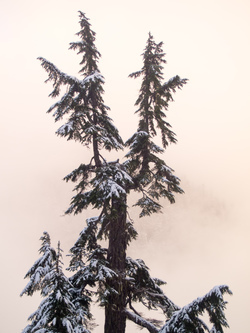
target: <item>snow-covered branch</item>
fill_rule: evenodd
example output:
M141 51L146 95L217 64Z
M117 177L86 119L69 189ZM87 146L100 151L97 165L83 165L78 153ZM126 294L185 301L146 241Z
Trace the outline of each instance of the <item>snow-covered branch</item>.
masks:
M128 319L132 321L138 325L147 329L151 333L158 333L159 331L157 327L151 323L140 316L136 314L131 312L126 309L126 310L123 311L125 312L127 319Z
M199 328L199 332L204 332L209 330L207 326L198 316L204 314L205 310L208 313L210 322L213 324L213 331L219 333L223 333L223 327L228 327L228 324L225 318L224 311L227 302L224 301L223 296L224 293L231 295L232 293L226 284L221 286L215 286L212 290L202 297L200 297L195 300L181 309L174 312L170 320L169 319L159 332L160 333L170 333L174 332L179 333L186 332L187 327L192 328L194 332Z

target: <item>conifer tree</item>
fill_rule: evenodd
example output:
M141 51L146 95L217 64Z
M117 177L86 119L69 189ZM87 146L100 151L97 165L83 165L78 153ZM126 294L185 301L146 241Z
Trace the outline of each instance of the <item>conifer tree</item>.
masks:
M85 77L81 80L70 76L59 70L55 65L43 58L39 58L49 76L47 81L52 81L54 89L49 96L54 97L59 95L61 86L66 86L67 90L66 94L47 111L54 111L55 121L61 120L64 116L68 116L67 122L58 129L57 134L67 137L68 140L73 139L85 145L92 145L93 156L88 164L82 164L65 177L66 181L78 182L74 190L78 193L72 198L71 207L65 212L77 214L89 206L101 209L100 216L95 221L95 229L99 227L98 238L106 237L110 240L106 255L109 269L113 270L113 279L107 278L108 289L112 291L106 298L105 304L106 320L105 324L107 332L113 329L118 333L124 332L126 319L122 310L125 306L125 298L117 294L122 284L121 280L125 273L127 240L128 236L128 226L131 230L131 224L127 223L126 204L126 190L127 184L132 182L131 178L126 172L124 167L118 162L107 162L100 153L101 148L108 150L114 149L118 150L123 148L123 142L107 113L109 108L104 104L102 96L104 79L98 68L98 61L100 54L94 45L95 35L84 13L80 12L80 22L81 30L77 34L80 38L80 42L70 43L70 48L82 55L81 68L80 73ZM89 250L96 252L99 246L92 243ZM103 290L102 282L98 280L99 290ZM90 228L86 231L94 232ZM114 310L114 303L118 310Z
M103 86L104 78L101 74L98 68L98 62L100 55L95 46L95 32L92 31L90 24L84 13L80 12L80 23L81 29L77 34L80 38L80 42L74 42L70 44L70 49L78 50L78 54L83 54L80 73L85 77L81 80L66 74L58 69L54 64L41 57L37 58L41 61L42 66L47 72L49 77L45 82L52 81L54 88L50 95L52 97L58 97L63 86L67 87L67 92L63 95L61 99L49 108L48 113L54 111L53 115L56 122L68 116L67 122L58 129L57 134L65 137L69 140L73 139L87 146L92 144L94 153L93 158L95 167L100 167L103 158L100 154L100 148L103 147L109 151L112 149L121 149L123 142L111 120L107 114L109 107L104 104L102 96L104 92ZM90 173L92 164L90 163L86 168L85 172ZM82 171L78 169L78 173Z
M173 175L173 169L166 165L165 161L157 155L164 153L164 149L171 143L176 143L175 133L171 130L171 126L165 119L169 104L173 99L172 93L186 85L187 79L181 79L178 75L163 83L163 66L166 62L162 48L163 42L157 44L150 32L143 55L143 66L141 70L130 74L130 78L142 77L142 82L138 99L135 105L139 107L136 112L139 116L138 131L125 143L130 149L126 156L128 158L127 165L130 173L136 181L137 189L141 190L144 196L135 204L142 208L141 217L159 211L161 207L159 203L159 198L166 198L172 203L174 203L174 193L183 193L183 190L179 187L180 182L179 178ZM153 142L153 138L157 135L157 129L159 129L161 136L163 148L158 146Z
M31 279L21 294L32 295L34 291L40 291L41 296L44 298L36 311L28 318L31 323L23 331L23 333L89 333L88 329L86 328L87 318L90 318L88 307L89 301L88 296L84 297L81 294L81 305L79 305L79 298L76 297L76 292L69 280L64 274L62 270L62 251L60 247L60 242L58 242L57 252L52 248L50 246L50 238L47 232L41 239L43 240L43 245L41 249L46 248L45 254L50 252L53 254L53 258L50 257L51 260L47 261L46 269L44 269L44 265L46 255L37 260L30 270L25 276ZM35 271L35 274L30 274L31 271ZM38 274L39 270L43 274ZM83 302L86 307L83 307Z
M48 81L52 81L53 87L50 97L58 97L63 86L67 91L47 112L52 112L56 122L64 119L65 123L57 130L57 134L85 145L92 147L92 157L88 164L82 164L65 177L65 181L71 181L76 184L74 189L76 193L72 198L70 207L66 210L66 214L80 214L83 209L92 208L98 209L98 216L88 218L85 227L70 252L71 259L69 269L73 273L68 282L72 287L70 300L81 315L77 315L83 320L85 316L89 316L88 301L95 293L99 303L105 310L104 333L125 333L127 319L153 333L159 332L166 333L201 332L210 331L199 316L206 310L213 325L212 332L221 333L227 324L224 315L225 303L222 294L231 292L227 286L219 286L206 295L183 308L179 308L166 296L161 287L165 282L150 276L149 269L142 259L133 259L127 256L127 246L137 235L133 223L129 218L127 200L131 191L137 191L142 195L135 204L141 208L140 217L158 212L161 208L161 199L166 198L173 204L175 200L174 193L184 193L180 186L180 179L174 175L174 172L159 155L164 153L168 145L177 141L175 135L166 119L166 112L175 92L186 84L187 80L176 76L165 82L163 80L163 66L166 62L161 42L157 44L150 33L143 54L143 68L129 76L133 78L142 77L140 93L136 103L139 120L138 129L126 143L128 150L124 164L118 161L107 161L101 154L102 150L122 150L124 146L123 141L108 114L109 109L103 102L103 90L104 79L98 68L98 62L101 55L95 46L95 34L85 14L79 11L81 30L76 34L81 40L70 44L70 49L75 50L82 56L80 73L83 78L79 79L64 73L53 64L44 58L39 58L43 67L48 73ZM148 309L160 309L165 316L166 323L162 324L152 319L146 319L134 308L138 302ZM162 142L162 148L153 141L160 131ZM103 247L102 239L107 240L107 248ZM38 318L36 314L34 318L36 324Z
M28 271L24 278L29 278L30 280L29 282L21 293L20 296L27 294L28 296L32 296L35 291L40 291L41 289L42 282L47 273L50 272L51 269L56 259L56 251L51 246L51 240L49 234L45 231L40 239L42 241L42 245L40 249L39 250L39 254L40 252L41 256Z

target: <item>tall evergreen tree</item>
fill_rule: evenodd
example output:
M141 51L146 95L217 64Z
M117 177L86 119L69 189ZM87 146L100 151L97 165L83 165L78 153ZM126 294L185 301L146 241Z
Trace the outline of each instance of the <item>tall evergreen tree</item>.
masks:
M151 332L173 333L192 332L204 332L208 329L198 316L207 310L213 326L211 333L223 332L222 327L227 325L224 315L225 303L222 295L231 291L225 286L218 287L202 298L181 309L166 296L161 288L165 282L150 276L149 270L143 260L129 258L126 253L128 245L137 235L133 222L129 219L127 201L129 193L134 190L140 192L142 196L134 205L141 207L140 217L157 212L161 209L160 198L166 198L173 204L175 193L184 193L180 186L180 180L159 156L169 144L177 142L175 135L166 119L165 114L176 90L182 88L187 81L176 76L166 82L163 81L163 66L166 62L161 43L156 43L150 33L143 55L143 68L129 76L133 78L142 77L141 89L136 103L139 122L137 132L125 143L129 150L125 164L118 161L107 161L101 154L102 150L122 150L124 144L108 113L109 108L105 105L102 97L104 80L98 68L98 62L100 55L95 46L95 34L92 30L88 19L83 12L79 12L81 29L77 34L81 41L70 43L70 49L77 50L82 57L80 73L83 79L67 75L46 59L40 58L42 66L48 73L48 81L52 81L53 87L51 97L58 97L62 86L66 87L66 93L47 112L53 112L56 121L64 119L65 123L58 129L57 134L92 147L92 157L88 164L82 164L65 177L65 181L74 181L76 194L72 198L70 207L66 210L66 214L78 214L90 206L99 210L98 216L87 219L86 226L70 251L71 260L69 269L73 274L69 280L71 286L72 304L79 310L78 316L84 319L86 306L83 301L95 293L100 305L105 308L104 333L124 333L126 329L126 319L130 320ZM137 301L150 309L160 309L165 316L166 324L159 326L156 321L144 319L135 308ZM162 147L158 146L153 140L160 131ZM107 240L107 249L100 244L103 238ZM38 320L37 314L34 321Z
M97 63L100 55L94 44L96 34L91 30L89 22L84 13L80 12L80 23L81 29L78 35L81 41L69 44L71 49L76 50L83 56L80 64L84 67L79 71L84 77L82 81L66 74L44 58L40 58L42 65L49 75L48 81L52 81L54 89L50 95L54 97L59 95L61 86L66 85L67 93L47 111L54 111L55 120L57 121L68 115L67 122L56 132L62 136L76 140L85 145L92 144L93 156L89 164L82 164L65 178L66 181L78 182L75 188L77 193L72 199L71 205L66 213L78 214L84 209L91 206L102 210L97 222L100 224L99 237L108 237L109 241L106 257L110 269L116 274L117 278L108 279L109 289L116 291L108 296L109 300L105 304L106 319L105 326L107 332L114 328L117 333L124 332L126 318L122 310L125 306L125 297L116 296L121 284L121 276L124 276L126 261L127 234L126 207L126 186L132 181L120 163L107 162L100 153L101 147L107 150L123 148L123 142L107 114L109 108L104 104L102 96L104 79L99 71ZM114 303L119 311L114 310Z

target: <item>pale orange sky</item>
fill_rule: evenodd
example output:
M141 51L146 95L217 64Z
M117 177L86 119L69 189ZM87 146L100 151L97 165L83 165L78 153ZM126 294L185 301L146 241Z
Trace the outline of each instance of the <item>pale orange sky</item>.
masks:
M94 215L89 210L81 216L62 216L71 198L71 186L62 181L63 177L87 158L88 153L76 143L66 141L55 136L54 132L59 127L46 111L54 101L48 98L52 86L43 84L47 77L36 58L42 56L53 62L62 70L73 75L77 75L79 59L73 51L68 51L69 42L76 40L75 33L79 30L78 9L86 13L97 36L97 46L102 55L100 68L106 80L105 89L105 101L112 109L110 114L125 141L137 127L134 104L141 82L129 79L128 75L142 67L141 57L149 30L158 42L163 41L167 64L165 68L166 80L177 74L190 80L182 91L178 91L168 113L168 119L177 135L178 144L170 147L166 154L167 163L176 170L176 175L181 178L185 195L177 196L177 204L164 207L164 214L141 220L137 219L136 211L130 211L140 235L129 251L130 255L144 259L154 275L167 281L166 293L176 303L181 306L204 294L217 284L228 284L235 295L228 297L228 309L226 313L230 327L226 332L239 333L249 333L248 320L250 290L249 283L250 278L249 257L250 215L249 211L250 165L249 155L250 147L250 96L249 92L250 62L250 1L236 0L183 0L127 1L122 3L112 0L100 1L53 1L8 1L2 0L0 13L1 55L1 79L0 87L2 119L1 124L1 211L1 330L9 333L20 332L27 324L27 318L39 305L39 298L18 297L25 285L24 275L38 257L39 239L45 229L50 233L54 247L59 239L64 250L64 258L83 227L85 218ZM102 333L104 328L98 327L95 332ZM137 332L133 325L129 332Z

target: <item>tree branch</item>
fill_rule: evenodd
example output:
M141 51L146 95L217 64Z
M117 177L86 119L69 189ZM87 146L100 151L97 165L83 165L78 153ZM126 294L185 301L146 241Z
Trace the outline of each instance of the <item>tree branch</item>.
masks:
M127 310L124 310L125 314L127 318L128 319L132 321L138 325L145 328L151 333L157 333L159 332L158 328L151 323L140 316Z

